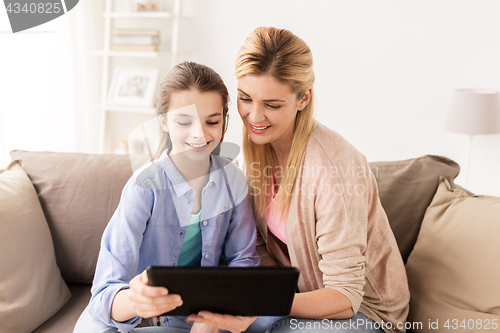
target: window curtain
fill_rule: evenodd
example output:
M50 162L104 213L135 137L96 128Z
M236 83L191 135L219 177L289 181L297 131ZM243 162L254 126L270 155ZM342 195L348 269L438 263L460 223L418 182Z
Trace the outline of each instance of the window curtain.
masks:
M0 44L2 48L0 55L0 168L4 168L10 161L8 151L16 149L41 151L88 152L96 152L98 147L98 111L93 111L92 104L98 102L98 89L88 89L91 82L100 84L100 79L95 77L99 75L100 61L88 53L92 49L98 49L102 43L102 21L103 2L96 0L79 1L76 7L59 18L23 32L12 34L6 11L0 10Z

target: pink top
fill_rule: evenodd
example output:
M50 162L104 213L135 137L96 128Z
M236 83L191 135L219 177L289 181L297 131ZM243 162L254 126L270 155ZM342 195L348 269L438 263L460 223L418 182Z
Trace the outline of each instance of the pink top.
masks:
M271 186L272 190L272 200L270 206L267 211L266 218L269 230L279 239L286 244L286 222L288 214L288 209L285 213L283 221L282 220L280 224L280 211L276 208L274 203L274 199L276 195L274 179L272 179L274 186Z

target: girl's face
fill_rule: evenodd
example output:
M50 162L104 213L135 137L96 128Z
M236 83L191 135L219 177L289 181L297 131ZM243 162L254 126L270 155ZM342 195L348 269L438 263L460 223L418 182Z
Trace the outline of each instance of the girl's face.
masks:
M284 144L285 147L290 145L293 139L295 119L298 111L303 109L310 100L310 90L308 90L302 100L297 100L296 94L291 91L290 86L277 80L272 76L268 74L262 75L246 75L238 79L238 99L237 103L239 113L245 125L251 140L256 144L263 144L270 143L277 146Z
M164 131L169 133L172 144L172 149L169 155L181 153L192 160L201 160L208 158L213 149L218 145L222 137L223 119L223 105L222 98L218 92L200 92L196 90L184 90L172 93L169 111L161 119L161 124Z

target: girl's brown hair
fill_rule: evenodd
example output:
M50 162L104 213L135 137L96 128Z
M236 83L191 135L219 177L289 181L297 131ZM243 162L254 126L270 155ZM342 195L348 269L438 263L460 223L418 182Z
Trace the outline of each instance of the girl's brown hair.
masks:
M301 100L308 88L313 86L315 78L313 70L313 62L311 50L305 42L288 30L269 27L259 27L252 32L239 51L236 62L236 77L239 78L246 75L258 75L269 74L279 81L289 85L292 92L296 94L297 100ZM275 171L277 164L277 156L270 144L258 145L252 142L244 125L243 130L243 147L247 177L249 182L249 190L255 213L257 217L263 217L269 204L270 189L270 176L265 172L270 165ZM282 218L289 208L291 197L303 154L314 123L313 114L313 94L311 91L311 99L307 106L297 114L295 121L294 136L284 176L275 199Z
M169 110L172 93L187 90L196 90L200 92L215 92L219 93L222 99L223 109L223 121L221 142L223 141L224 135L227 129L229 115L228 112L229 96L227 88L219 74L209 67L198 63L185 61L172 68L160 85L160 90L155 102L156 115L160 116L164 116ZM161 130L160 137L160 143L157 151L153 159L158 159L165 150L170 150L172 145L169 134Z

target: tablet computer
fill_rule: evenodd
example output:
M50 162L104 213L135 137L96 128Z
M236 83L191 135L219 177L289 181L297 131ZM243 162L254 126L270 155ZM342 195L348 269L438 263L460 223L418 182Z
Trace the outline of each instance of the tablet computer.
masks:
M215 313L248 316L285 316L289 314L297 287L299 272L297 268L289 267L178 267L152 266L147 269L149 285L154 286L165 286L171 294L179 294L183 301L183 305L163 315L170 316L185 316L197 313L202 310L210 311Z

